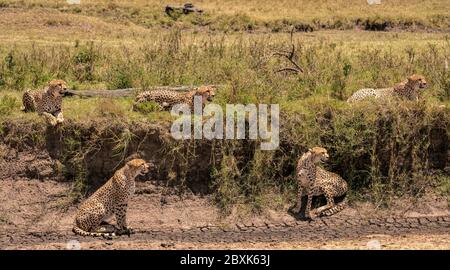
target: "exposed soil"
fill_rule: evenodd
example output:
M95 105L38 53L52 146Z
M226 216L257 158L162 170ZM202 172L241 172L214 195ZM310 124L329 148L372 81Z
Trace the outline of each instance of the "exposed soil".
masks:
M23 180L1 180L0 201L0 249L60 249L73 248L71 240L77 240L81 249L271 249L426 249L450 249L450 213L447 203L444 199L430 197L416 204L412 202L412 208L402 202L391 210L378 210L369 205L353 205L334 216L307 221L291 216L286 209L270 210L259 216L238 217L234 214L223 219L208 197L199 197L191 195L180 196L172 194L169 189L157 185L151 181L137 183L137 193L129 204L129 223L137 232L130 236L119 236L112 239L93 238L77 236L70 232L77 205L71 204L67 194L72 184L50 180Z

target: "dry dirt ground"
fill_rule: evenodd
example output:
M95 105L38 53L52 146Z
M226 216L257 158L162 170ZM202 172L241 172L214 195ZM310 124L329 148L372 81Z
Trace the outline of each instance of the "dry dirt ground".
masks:
M447 200L429 197L425 202L406 203L392 208L397 210L380 210L368 205L353 205L335 216L309 221L298 219L289 214L287 209L269 211L261 216L248 216L244 218L233 215L223 218L207 197L169 195L162 187L154 185L150 182L138 183L137 192L129 205L129 223L137 232L130 236L121 236L111 239L81 237L73 234L71 228L77 205L71 205L67 194L71 184L53 181L27 180L17 180L0 180L0 249L185 249L450 249L450 213Z

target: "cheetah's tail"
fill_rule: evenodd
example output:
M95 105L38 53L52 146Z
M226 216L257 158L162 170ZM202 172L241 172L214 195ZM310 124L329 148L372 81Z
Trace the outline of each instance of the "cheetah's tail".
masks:
M72 230L74 233L79 235L84 236L101 237L110 238L115 236L115 233L111 233L95 232L89 232L82 229L77 226L74 226Z
M345 208L347 207L347 203L346 198L344 200L333 207L322 212L321 215L322 216L330 216L335 214L341 211Z

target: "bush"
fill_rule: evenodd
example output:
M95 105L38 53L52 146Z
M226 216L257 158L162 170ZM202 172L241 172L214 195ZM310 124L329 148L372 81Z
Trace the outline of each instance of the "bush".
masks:
M80 46L77 41L76 46L76 51L72 61L73 61L74 75L77 80L81 82L86 81L90 81L94 80L94 70L96 61L98 57L96 50L94 47L93 42L91 42L86 46Z

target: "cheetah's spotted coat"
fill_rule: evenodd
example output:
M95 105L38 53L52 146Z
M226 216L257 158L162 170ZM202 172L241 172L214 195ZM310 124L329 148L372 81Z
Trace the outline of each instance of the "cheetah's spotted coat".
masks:
M400 83L394 87L388 88L377 89L369 88L361 89L354 93L346 102L357 102L370 97L373 97L377 99L382 99L396 97L407 98L405 99L417 101L420 95L420 90L427 88L427 83L425 79L422 75L412 75L405 81Z
M36 111L39 114L44 116L47 121L50 125L54 126L64 121L63 117L62 108L62 96L67 89L67 85L65 81L61 80L51 80L47 86L44 90L37 91L33 91L27 90L23 95L22 101L23 103L23 111L26 112Z
M146 91L140 94L136 97L134 105L132 110L136 110L138 108L136 106L140 103L151 101L155 102L159 105L161 109L170 110L174 105L179 104L187 104L192 110L194 102L194 96L202 96L202 104L204 105L207 101L211 101L215 95L214 88L213 86L202 86L198 88L193 90L186 93L181 93L176 91L170 90L160 90Z
M138 175L148 173L149 166L143 159L133 159L120 169L100 188L79 207L75 220L73 230L74 233L84 236L113 236L117 234L128 234L132 233L131 228L127 226L126 214L128 202L135 189L135 179ZM115 215L118 228L113 232L102 231L101 224L114 214Z
M342 210L346 205L345 200L336 205L334 201L334 197L340 197L346 194L348 189L346 181L336 174L325 170L318 165L320 162L325 161L329 158L327 150L321 147L314 147L304 154L302 156L299 160L296 168L298 185L297 203L292 212L298 213L301 208L301 200L303 195L307 194L307 204L305 212L306 217L314 218L317 216L327 215L332 215ZM311 211L312 197L324 194L327 201L326 205L318 208Z

